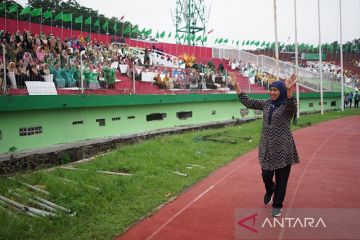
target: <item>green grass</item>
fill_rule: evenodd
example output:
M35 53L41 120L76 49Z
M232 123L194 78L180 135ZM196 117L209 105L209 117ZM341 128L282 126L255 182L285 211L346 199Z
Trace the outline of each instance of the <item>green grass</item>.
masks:
M87 169L87 171L75 171L56 168L52 171L43 170L37 172L17 174L15 178L27 183L45 188L51 195L46 198L75 212L75 216L61 214L57 217L35 218L11 210L11 215L0 209L0 239L113 239L116 235L120 234L133 223L152 213L161 205L182 192L217 169L231 161L236 157L249 151L257 146L261 127L262 120L257 120L249 123L224 128L190 132L159 137L133 145L123 146L117 150L98 157L93 161L76 165L77 168ZM352 115L360 115L360 110L347 110L343 112L337 111L327 112L323 115L315 114L301 116L298 126L292 126L296 129L309 122L313 124L324 121ZM25 191L41 196L41 194L32 192L18 183L5 178L0 178L0 195L19 200L8 192L9 190L19 188ZM227 137L223 140L237 140L236 144L207 141L193 141L195 137L219 133ZM133 176L113 176L96 173L97 170L117 171L131 173ZM78 185L63 182L59 177L71 179L79 183ZM85 185L95 186L101 189L100 193L90 188ZM172 172L177 171L188 174L187 178ZM189 164L196 164L204 167L187 168ZM252 141L245 140L241 137L252 137ZM22 203L28 203L24 199Z

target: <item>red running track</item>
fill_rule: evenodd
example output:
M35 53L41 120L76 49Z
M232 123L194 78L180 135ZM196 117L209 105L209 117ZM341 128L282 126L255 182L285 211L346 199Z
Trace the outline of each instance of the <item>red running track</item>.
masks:
M205 240L235 239L235 208L268 208L270 213L271 207L262 204L264 192L257 156L257 150L254 150L240 157L213 173L181 195L174 201L166 205L150 217L138 223L116 239L137 240L170 240L183 239ZM286 198L284 204L284 208L360 208L360 180L359 176L360 164L360 116L354 116L330 121L294 131L294 136L302 163L293 166L290 176Z

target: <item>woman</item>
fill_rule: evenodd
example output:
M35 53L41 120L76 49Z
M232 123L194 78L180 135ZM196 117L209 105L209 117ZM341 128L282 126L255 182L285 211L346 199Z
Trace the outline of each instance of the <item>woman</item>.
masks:
M260 139L259 152L259 159L262 172L262 178L265 185L266 192L264 198L264 204L269 204L273 197L272 208L272 216L276 217L281 215L281 213L285 196L288 178L290 173L291 165L299 163L299 158L290 128L290 122L292 117L296 111L296 103L292 96L292 87L297 80L296 75L293 74L286 82L276 81L271 84L269 89L270 99L264 100L250 99L238 86L236 80L233 79L233 84L242 104L251 109L263 110L263 125ZM275 183L272 181L275 174Z

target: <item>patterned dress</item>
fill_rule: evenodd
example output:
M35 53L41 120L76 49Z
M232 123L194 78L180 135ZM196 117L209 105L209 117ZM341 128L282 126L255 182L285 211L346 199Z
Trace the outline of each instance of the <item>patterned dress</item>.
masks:
M293 164L299 163L299 158L294 140L290 128L291 119L296 110L296 104L294 98L286 99L286 103L277 107L273 110L271 123L268 121L270 109L272 107L271 100L263 100L251 99L245 94L239 94L240 102L249 109L263 110L263 124L262 128L258 155L261 168L265 170L277 170Z

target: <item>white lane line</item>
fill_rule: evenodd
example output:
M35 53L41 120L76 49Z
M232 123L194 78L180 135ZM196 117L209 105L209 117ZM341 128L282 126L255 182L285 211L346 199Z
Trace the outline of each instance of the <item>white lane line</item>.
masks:
M146 239L146 240L150 240L151 239L157 234L170 223L178 216L191 206L193 204L201 198L207 193L211 190L217 185L235 172L251 160L252 160L257 157L257 155L254 157L252 157L248 159L243 162L237 167L224 176L214 184L211 186L210 186L184 207L174 215L170 218L163 224L154 232L147 238Z

